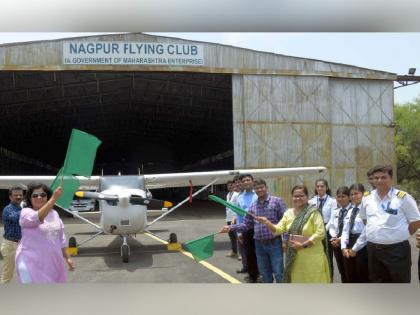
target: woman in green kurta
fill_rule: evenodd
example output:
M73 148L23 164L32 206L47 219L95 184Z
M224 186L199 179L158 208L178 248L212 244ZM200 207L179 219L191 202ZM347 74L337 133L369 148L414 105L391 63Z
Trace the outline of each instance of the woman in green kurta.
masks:
M258 221L268 226L270 230L278 234L287 232L289 235L298 235L306 237L301 242L290 240L286 255L286 264L282 282L289 283L331 283L331 272L326 253L328 249L326 242L326 234L323 220L320 211L314 206L308 205L308 191L306 187L302 185L296 185L292 190L293 208L286 211L281 220L277 225L272 224L266 217L257 217Z

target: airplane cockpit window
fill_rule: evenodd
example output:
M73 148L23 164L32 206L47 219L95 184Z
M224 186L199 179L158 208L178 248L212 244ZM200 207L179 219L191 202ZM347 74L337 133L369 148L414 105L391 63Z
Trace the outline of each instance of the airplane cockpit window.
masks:
M117 206L118 204L118 200L106 200L107 204L111 206Z

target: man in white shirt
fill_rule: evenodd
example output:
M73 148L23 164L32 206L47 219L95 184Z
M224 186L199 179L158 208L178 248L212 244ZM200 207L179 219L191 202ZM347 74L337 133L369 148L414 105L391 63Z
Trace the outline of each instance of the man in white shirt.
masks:
M366 225L366 233L369 269L369 274L371 282L390 282L399 283L411 281L411 249L408 239L420 226L420 213L415 201L409 194L392 187L393 174L393 170L391 166L386 166L378 165L372 169L376 189L364 198L360 212L360 216L364 221Z
M235 189L236 184L232 181L231 180L227 182L227 187L228 193L226 197L227 202L235 204L237 199L239 195L239 192L236 192ZM238 252L237 237L236 232L232 231L230 233L229 231L229 236L231 244L231 252L226 255L227 257L236 258L238 257ZM234 224L236 216L236 213L231 210L230 208L226 207L226 221L227 225L229 225Z

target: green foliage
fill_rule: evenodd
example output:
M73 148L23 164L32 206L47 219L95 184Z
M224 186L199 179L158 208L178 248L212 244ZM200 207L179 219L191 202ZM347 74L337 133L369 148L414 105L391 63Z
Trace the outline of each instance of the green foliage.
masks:
M410 193L416 200L420 201L420 98L417 98L414 102L401 105L396 104L395 109L396 131L395 137L398 173L398 187Z

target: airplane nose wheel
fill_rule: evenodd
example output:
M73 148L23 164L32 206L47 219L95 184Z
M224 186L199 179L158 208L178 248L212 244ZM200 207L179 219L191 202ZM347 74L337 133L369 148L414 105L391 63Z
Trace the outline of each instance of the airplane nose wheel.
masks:
M128 244L127 243L127 237L125 236L123 236L123 243L121 247L121 254L122 260L124 263L128 263L129 262L130 252L130 248Z

